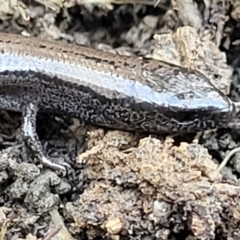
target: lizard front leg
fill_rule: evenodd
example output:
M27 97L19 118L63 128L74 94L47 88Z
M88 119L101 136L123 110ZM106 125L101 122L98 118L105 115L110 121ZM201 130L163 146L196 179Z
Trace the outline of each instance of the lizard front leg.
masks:
M37 104L31 103L27 103L29 104L24 105L22 109L22 122L21 133L26 143L26 144L34 155L43 165L52 169L58 170L62 172L62 174L66 175L66 167L69 167L68 163L63 165L61 164L55 163L45 156L42 145L40 141L36 132L36 120L38 109L38 108Z

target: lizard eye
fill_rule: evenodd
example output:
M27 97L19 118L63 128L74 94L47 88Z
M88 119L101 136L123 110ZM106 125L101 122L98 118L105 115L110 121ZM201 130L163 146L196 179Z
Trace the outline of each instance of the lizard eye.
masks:
M196 98L196 97L193 92L183 92L185 93L180 93L175 95L178 99L182 100L187 99L191 99Z

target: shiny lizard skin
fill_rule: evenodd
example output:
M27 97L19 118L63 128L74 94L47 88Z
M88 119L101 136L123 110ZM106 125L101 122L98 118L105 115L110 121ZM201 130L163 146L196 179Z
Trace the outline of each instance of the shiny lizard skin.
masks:
M113 129L120 129L128 131L138 131L150 133L182 133L193 132L222 127L227 127L236 115L236 108L229 98L216 89L205 76L198 72L153 59L121 56L75 45L54 41L48 41L16 35L0 33L0 108L10 110L23 112L23 122L22 133L27 144L43 164L49 167L64 171L65 167L53 162L45 156L40 142L36 133L36 116L38 111L60 113L83 120L92 124Z

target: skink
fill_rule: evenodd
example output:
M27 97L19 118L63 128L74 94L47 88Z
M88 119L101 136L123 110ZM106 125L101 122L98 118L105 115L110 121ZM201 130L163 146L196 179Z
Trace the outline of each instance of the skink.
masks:
M110 128L131 131L140 131L152 133L176 133L195 132L214 128L227 127L236 115L236 108L229 98L216 89L205 76L196 71L191 71L185 68L151 59L141 59L137 57L127 57L99 51L71 44L47 41L10 34L0 33L0 108L10 110L22 112L23 118L22 133L26 143L44 165L56 169L65 170L64 166L53 162L44 155L42 146L36 133L36 116L38 111L61 113L78 118L93 124Z

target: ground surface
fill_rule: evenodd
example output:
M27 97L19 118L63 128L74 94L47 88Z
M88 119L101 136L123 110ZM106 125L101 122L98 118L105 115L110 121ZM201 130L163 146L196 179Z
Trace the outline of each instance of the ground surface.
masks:
M240 187L239 183L240 153L235 155L221 173L216 171L219 164L230 150L240 145L239 131L230 129L220 129L208 132L171 137L140 135L118 131L107 130L83 124L78 120L43 114L39 114L37 129L45 150L54 159L63 158L72 165L72 170L66 177L62 178L52 171L41 166L27 154L19 132L21 121L20 114L1 111L0 118L0 222L1 226L0 239L47 239L51 238L70 239L213 239L240 239ZM45 39L54 39L126 55L148 56L197 69L206 75L216 87L235 101L239 101L240 31L240 5L238 0L197 0L159 1L159 3L144 0L134 5L125 1L115 1L119 4L69 0L63 7L60 1L10 1L0 0L0 31L21 34L28 34Z

